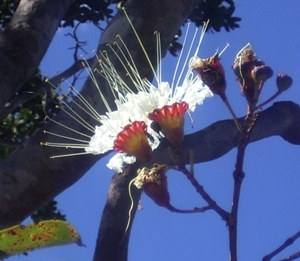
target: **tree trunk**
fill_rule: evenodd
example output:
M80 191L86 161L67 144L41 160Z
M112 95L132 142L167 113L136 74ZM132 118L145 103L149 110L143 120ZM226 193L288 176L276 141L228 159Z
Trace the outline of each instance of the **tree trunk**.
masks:
M21 0L19 5L11 21L0 34L0 58L1 62L0 67L0 84L1 88L0 105L0 111L2 109L14 93L18 91L21 86L31 77L39 65L46 52L48 47L52 40L60 23L69 7L76 0Z

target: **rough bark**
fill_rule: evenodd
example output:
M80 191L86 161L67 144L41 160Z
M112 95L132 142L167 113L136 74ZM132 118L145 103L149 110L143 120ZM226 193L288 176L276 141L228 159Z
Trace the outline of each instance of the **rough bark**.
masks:
M134 201L135 202L134 207L131 213L129 229L125 232L129 216L129 210L131 206L128 195L128 184L134 177L139 166L137 162L131 166L127 166L123 173L115 174L110 185L109 192L106 204L104 208L101 220L101 224L99 228L95 251L93 259L95 261L126 261L127 259L129 238L131 225L133 221L137 207L137 203L141 193L133 187L131 190Z
M1 62L0 67L0 84L1 88L0 105L0 111L9 99L32 75L38 66L46 52L48 47L52 40L60 23L68 8L75 0L21 0L19 5L11 21L0 34L0 58Z

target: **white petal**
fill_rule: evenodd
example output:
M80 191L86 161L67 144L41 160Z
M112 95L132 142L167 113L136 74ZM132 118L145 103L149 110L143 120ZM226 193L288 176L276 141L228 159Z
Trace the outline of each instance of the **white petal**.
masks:
M90 153L95 154L102 154L113 149L113 142L115 138L111 133L111 131L104 125L100 125L102 126L96 126L95 129L95 133L94 135L91 139L89 143L89 148L88 146L85 150Z
M109 162L106 166L111 169L118 173L124 172L123 171L124 165L127 164L131 164L135 162L136 160L137 159L133 156L129 156L125 153L117 153L111 158Z

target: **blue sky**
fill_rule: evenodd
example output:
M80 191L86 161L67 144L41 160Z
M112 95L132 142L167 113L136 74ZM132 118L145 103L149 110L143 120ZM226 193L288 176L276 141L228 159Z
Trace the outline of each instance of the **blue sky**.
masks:
M246 152L245 169L246 176L242 189L239 217L238 253L241 260L252 261L260 260L300 229L300 194L299 190L300 180L300 147L289 144L279 137L273 137L249 145ZM226 71L228 84L227 95L237 115L242 116L246 111L246 103L240 92L230 67L236 54L249 41L259 57L273 68L274 75L283 72L292 76L294 80L293 86L276 100L291 100L300 104L299 77L299 17L300 1L273 1L245 0L236 2L236 16L242 17L241 28L229 33L225 32L206 35L199 53L200 58L210 57L218 47L223 48L228 41L231 45L222 56L222 63ZM183 215L171 213L165 209L157 206L144 195L142 199L143 210L137 212L132 230L129 248L129 261L169 260L178 261L206 260L223 261L228 259L228 234L225 224L212 210L203 214ZM112 173L105 165L110 155L99 162L77 183L57 197L59 209L78 230L81 235L86 248L73 245L46 249L30 253L29 257L17 256L9 260L78 261L92 259L100 219ZM215 200L227 210L231 207L232 179L236 154L235 149L222 157L211 162L200 164L195 167L195 175ZM56 72L63 70L72 63L72 50L66 51L68 47L72 47L73 41L64 36L64 31L60 29L41 65L42 72L52 77ZM168 178L172 204L179 208L188 209L205 204L182 174L170 171ZM198 107L194 116L194 130L201 129L218 120L231 118L219 97L205 100L203 105ZM163 80L172 81L172 65L177 59L169 55L163 61ZM92 26L84 28L81 39L90 41L86 49L90 54L96 47L97 39L90 39L90 35L95 35ZM276 91L274 76L265 85L262 94L262 100L266 99ZM282 258L299 250L300 240L278 257ZM189 126L186 131L192 131Z

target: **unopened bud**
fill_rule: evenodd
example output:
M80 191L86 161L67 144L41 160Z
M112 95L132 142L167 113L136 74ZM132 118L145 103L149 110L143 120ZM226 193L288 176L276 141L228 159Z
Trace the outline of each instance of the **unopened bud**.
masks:
M270 66L264 65L260 65L262 66L256 66L252 69L251 74L255 82L259 83L264 82L268 79L272 77L274 72L273 71Z
M286 90L291 87L291 86L293 83L293 79L289 76L287 75L282 73L277 76L276 83L277 87L280 92L282 92Z
M197 72L200 78L210 89L214 94L220 95L224 95L226 89L226 85L225 72L223 67L221 63L220 62L218 54L216 54L211 57L206 59L197 58L191 65L191 68Z

